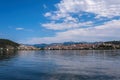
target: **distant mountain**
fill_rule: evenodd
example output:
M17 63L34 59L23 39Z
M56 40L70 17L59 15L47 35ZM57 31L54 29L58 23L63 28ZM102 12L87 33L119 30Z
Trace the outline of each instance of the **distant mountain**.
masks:
M54 46L63 45L67 46L75 44L84 44L88 42L71 42L73 41L70 42L58 43L44 44L35 44L31 46L34 46L38 48L44 48L50 46Z
M47 50L49 49L52 50L65 50L69 49L71 50L74 49L72 50L76 49L74 50L78 49L76 50L87 49L120 49L120 41L114 41L100 42L74 42L70 41L72 42L57 43L47 44L36 44L34 45L35 47Z
M6 48L13 49L18 47L19 45L19 44L10 40L6 39L0 39L0 48L3 49L1 48Z
M49 45L47 44L36 44L32 46L39 48L43 48Z
M37 44L31 45L36 47L39 48L44 48L50 46L54 46L63 45L67 46L75 44L83 44L88 42L71 42L73 41L70 42L58 43L44 44Z
M64 42L63 45L68 45L79 44L84 44L88 42L74 42L70 41L72 42Z

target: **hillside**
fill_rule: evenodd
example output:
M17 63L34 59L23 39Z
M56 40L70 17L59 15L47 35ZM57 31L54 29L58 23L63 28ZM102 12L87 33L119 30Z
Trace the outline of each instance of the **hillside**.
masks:
M39 50L39 48L35 48L37 47L27 45L19 44L10 40L6 39L0 39L0 50Z
M104 43L109 44L120 45L120 41L109 41Z
M10 40L6 39L0 39L0 49L6 49L4 48L10 49L14 49L18 47L19 45L19 44Z

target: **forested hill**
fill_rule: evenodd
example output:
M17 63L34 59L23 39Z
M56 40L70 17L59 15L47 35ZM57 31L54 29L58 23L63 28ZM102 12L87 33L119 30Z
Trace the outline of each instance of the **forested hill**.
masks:
M10 40L6 39L0 39L0 48L9 48L7 47L11 48L15 48L19 46L19 44Z

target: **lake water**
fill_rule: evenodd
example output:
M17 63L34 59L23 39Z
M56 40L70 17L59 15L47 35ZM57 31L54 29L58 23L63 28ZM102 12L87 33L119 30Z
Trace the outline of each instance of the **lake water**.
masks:
M54 51L47 50L49 51L27 51L9 52L0 52L0 80L120 80L120 50L52 50Z

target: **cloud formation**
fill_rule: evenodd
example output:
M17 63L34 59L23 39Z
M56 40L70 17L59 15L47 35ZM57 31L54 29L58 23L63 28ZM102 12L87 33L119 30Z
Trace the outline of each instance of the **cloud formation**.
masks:
M92 22L90 21L82 23L75 22L77 23L73 22L69 22L57 23L53 22L44 24L41 25L48 29L59 30L71 29L78 28L84 26L91 26L92 24Z
M120 16L120 1L118 0L114 1L116 0L108 0L110 1L106 0L61 0L60 3L56 4L57 11L53 11L52 13L49 12L45 14L45 15L49 17L49 16L53 19L63 18L67 16L70 16L70 13L75 13L73 14L77 13L77 14L81 12L81 11L86 12L93 13L99 16L105 17L109 17ZM51 14L55 14L54 15L50 15ZM48 15L46 14L50 14Z
M55 4L56 9L55 11L47 12L44 15L46 18L50 20L48 23L43 23L42 26L47 29L54 30L60 30L52 37L34 38L27 42L30 43L52 43L57 42L74 41L98 41L115 40L119 40L120 38L120 36L116 34L120 34L120 4L120 0L83 0L61 0L59 3ZM101 20L101 24L95 21L97 20ZM115 19L115 17L119 17L119 19ZM104 21L104 19L108 19L108 21ZM84 20L82 23L81 20ZM86 16L83 15L87 14L86 15ZM103 20L101 19L104 18ZM98 24L100 25L97 25Z
M86 22L84 23L80 23L80 20L82 20L82 17L80 17L86 13L88 16L92 16L88 13L91 13L95 15L95 19L96 18L100 19L101 17L112 18L118 16L120 16L120 1L116 1L112 0L109 1L105 0L61 0L60 3L59 3L54 6L58 9L56 11L46 12L44 16L49 18L52 22L53 21L55 22L46 23L42 24L42 26L48 29L59 30L67 29L71 28L70 29L75 27L75 28L77 27L88 26L88 23L86 26ZM81 12L85 12L84 14Z
M104 23L103 25L93 27L83 28L76 29L70 30L68 30L64 32L58 32L55 36L51 37L37 38L33 38L30 40L28 40L28 43L37 43L35 44L40 43L52 43L59 42L74 41L86 41L90 42L95 41L100 41L115 40L119 40L120 38L120 36L116 34L120 34L120 20L112 20L112 21Z
M33 32L33 30L31 29L27 29L20 27L16 28L14 28L18 31L22 31Z
M18 27L20 28L16 28L16 30L24 30L24 28Z

